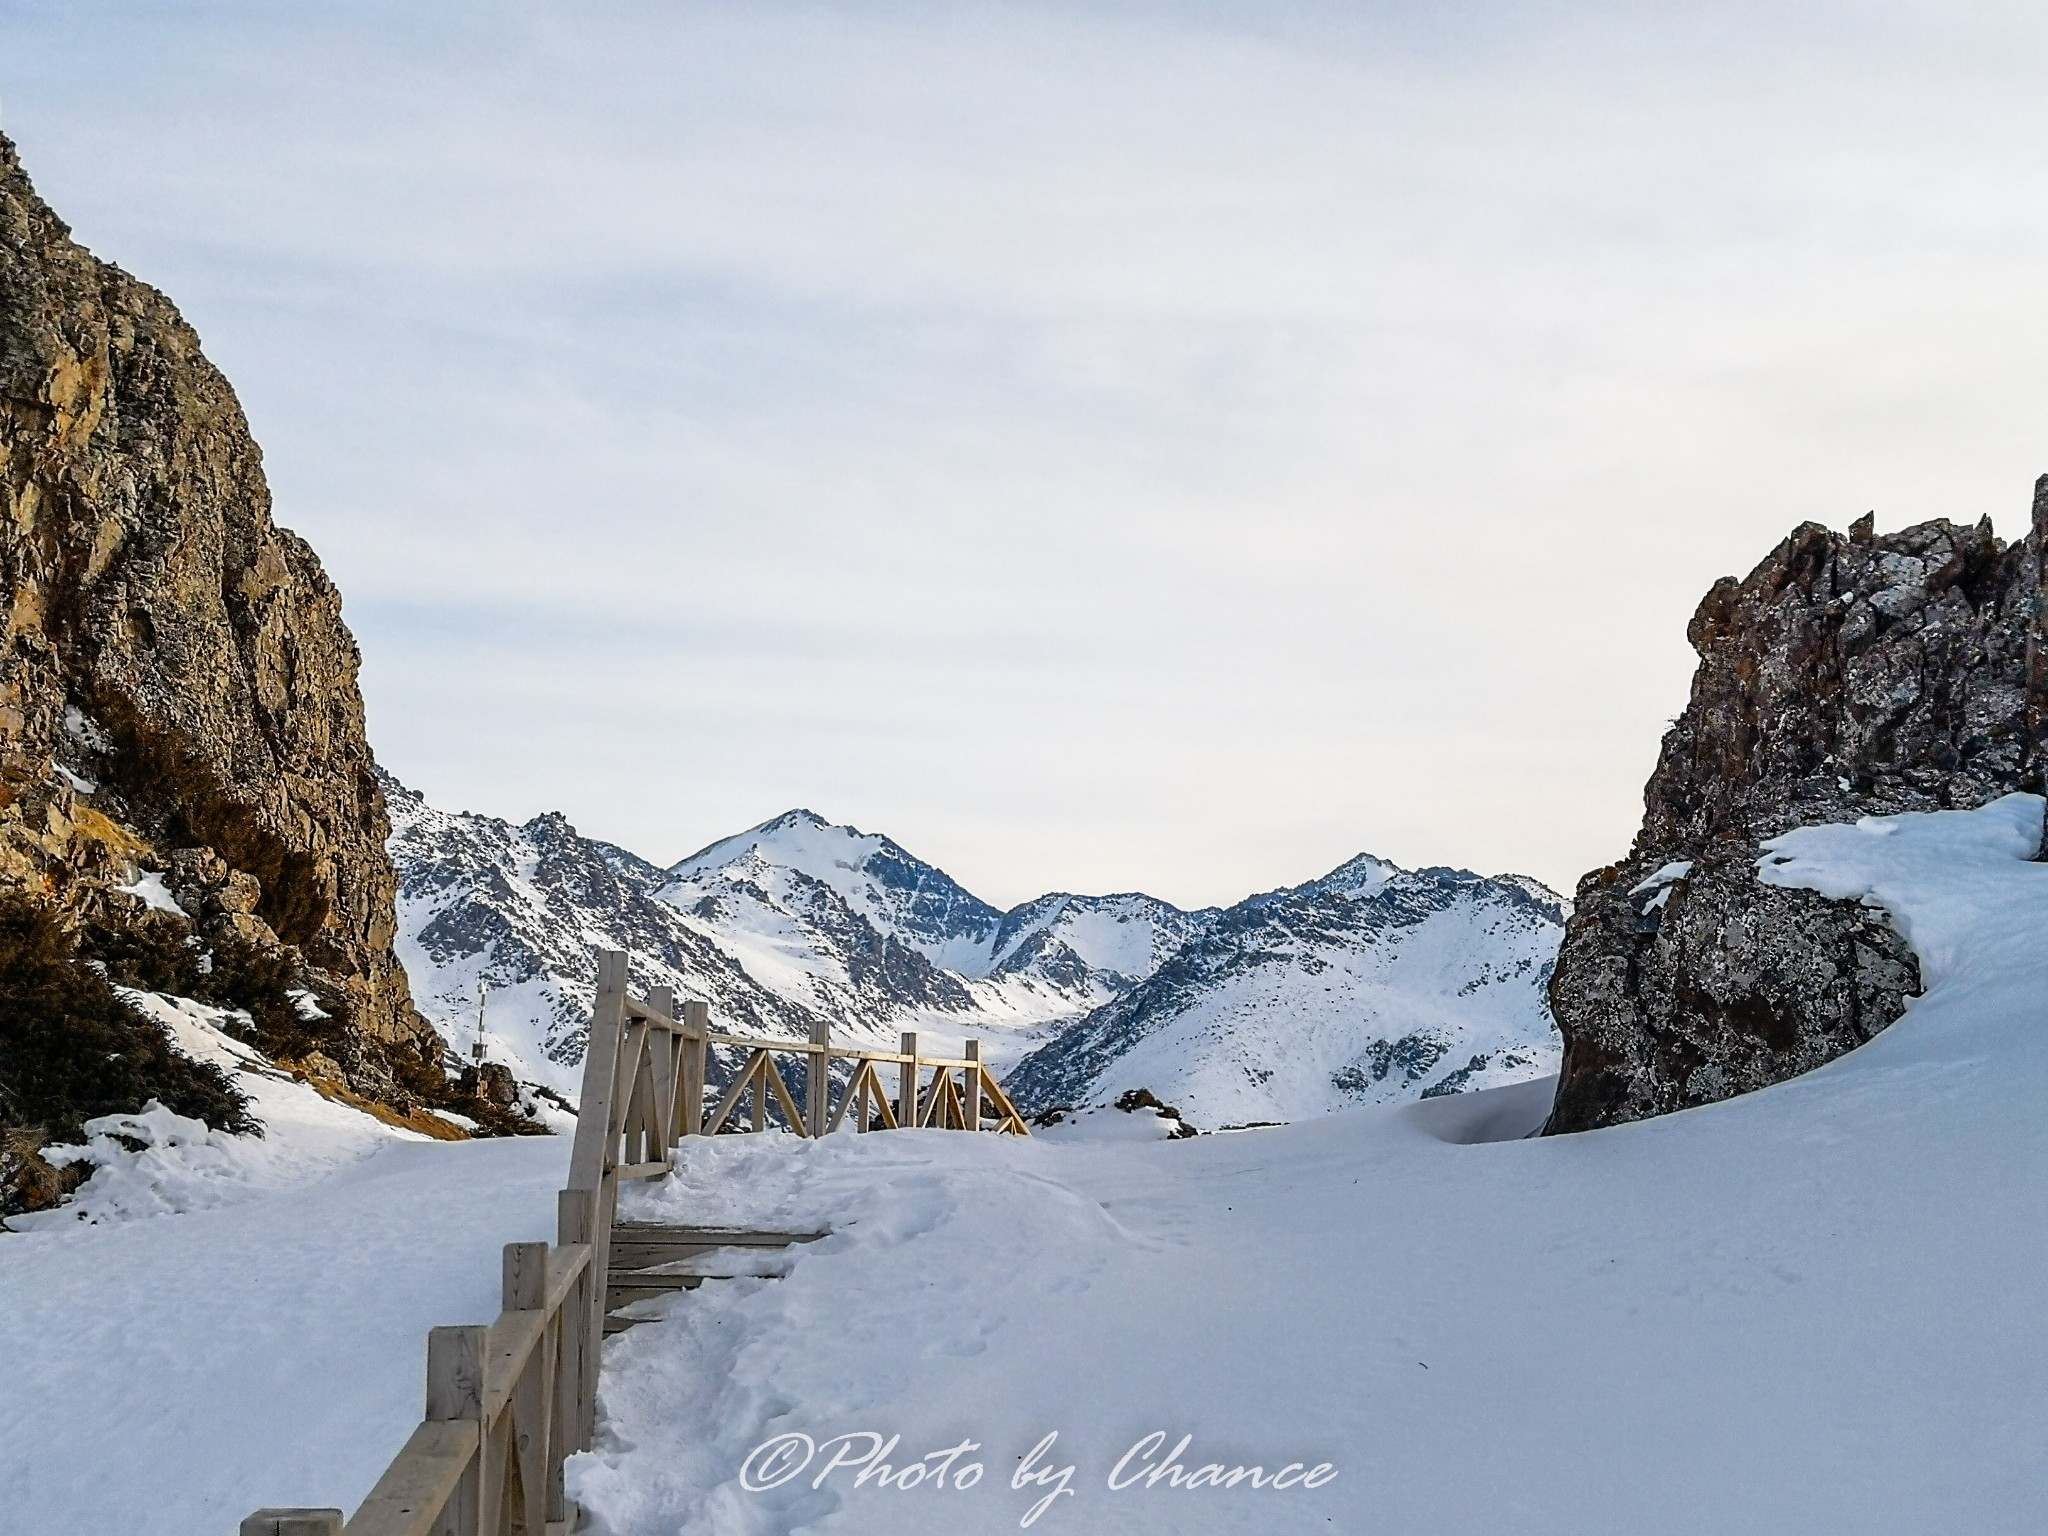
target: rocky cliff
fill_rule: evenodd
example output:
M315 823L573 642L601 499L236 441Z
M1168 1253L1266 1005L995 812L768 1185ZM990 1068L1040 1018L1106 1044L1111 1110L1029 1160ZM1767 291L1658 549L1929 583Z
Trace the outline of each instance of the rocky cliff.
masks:
M26 892L77 928L189 924L201 940L271 957L344 1006L356 1036L410 1049L431 1041L393 953L395 880L383 843L388 829L357 686L359 658L334 588L305 542L273 525L260 456L229 384L201 353L198 338L163 295L87 252L31 188L11 143L0 137L0 582L6 608L0 643L0 891ZM344 1065L352 1077L389 1078L368 1058Z
M1880 537L1867 516L1844 535L1803 524L1742 582L1724 577L1705 597L1687 633L1700 658L1687 708L1668 733L1645 794L1645 820L1627 859L1583 878L1549 991L1566 1050L1549 1132L1591 1129L1710 1102L1800 1074L1854 1047L1895 1021L1919 985L1914 957L1880 912L1758 882L1761 842L1796 826L1916 810L1973 807L2018 788L2040 788L2048 704L2048 649L2039 552L2048 533L2048 476L2036 486L2031 536L2007 546L1990 529L1933 521Z

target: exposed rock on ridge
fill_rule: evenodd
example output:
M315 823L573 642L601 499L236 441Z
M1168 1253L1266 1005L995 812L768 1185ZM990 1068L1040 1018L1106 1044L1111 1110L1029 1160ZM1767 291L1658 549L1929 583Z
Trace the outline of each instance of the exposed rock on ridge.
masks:
M305 542L273 525L260 458L232 390L167 298L83 249L28 184L12 144L0 137L0 568L7 608L0 648L0 884L46 897L77 918L118 922L139 916L147 898L122 891L150 870L204 931L294 953L346 999L356 1028L391 1042L431 1041L392 950L395 880L383 844L387 828L357 685L359 654L341 617L339 596Z
M1805 523L1742 582L1724 577L1705 597L1687 633L1700 658L1687 709L1667 734L1645 794L1645 819L1628 859L1583 878L1549 991L1566 1050L1549 1132L1607 1126L1729 1097L1809 1070L1865 1041L1897 1019L1920 984L1914 957L1878 911L1758 882L1760 843L1793 827L1909 811L1975 807L2014 789L2039 787L2048 690L2040 550L2048 533L2048 476L2036 485L2031 537L2008 547L1988 526L1959 527L1941 519L1878 537L1868 516L1843 535Z

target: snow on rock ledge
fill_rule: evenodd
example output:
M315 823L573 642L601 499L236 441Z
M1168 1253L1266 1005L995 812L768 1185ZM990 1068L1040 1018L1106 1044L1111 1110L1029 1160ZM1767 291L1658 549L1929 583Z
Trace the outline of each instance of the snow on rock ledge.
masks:
M2048 933L2048 865L2032 863L2042 848L2045 801L2038 795L2014 792L1974 811L1939 811L1863 818L1853 824L1804 827L1765 842L1756 873L1766 885L1811 890L1827 897L1883 907L1918 957L1929 993L1992 989L2039 981L2043 935ZM2014 1006L2041 1009L2042 1000L2013 997Z

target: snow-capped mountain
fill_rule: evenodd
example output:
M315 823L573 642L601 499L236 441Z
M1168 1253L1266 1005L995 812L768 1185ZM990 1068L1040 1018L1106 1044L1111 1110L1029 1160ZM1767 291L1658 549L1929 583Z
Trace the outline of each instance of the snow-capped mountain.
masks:
M976 1035L998 1071L1034 1049L1013 1080L1038 1104L1092 1102L1132 1085L1179 1097L1197 1123L1294 1118L1357 1102L1483 1085L1554 1069L1557 1051L1541 992L1558 936L1558 898L1533 882L1438 871L1407 873L1363 855L1323 879L1221 909L1187 912L1150 896L1050 894L1002 912L892 841L797 809L663 868L544 814L519 827L490 817L442 812L387 777L392 853L400 878L398 947L422 1010L462 1052L475 1037L478 981L490 983L486 1049L522 1076L574 1093L597 948L626 948L637 988L660 983L710 1003L715 1023L734 1032L801 1040L821 1017L839 1039L893 1049L898 1031L914 1028L935 1051Z
M563 817L550 813L518 826L484 815L443 813L386 775L384 787L393 830L389 845L399 878L397 950L409 974L416 1003L453 1047L466 1051L475 1035L480 980L491 988L486 1018L489 1054L528 1078L572 1094L578 1089L596 950L622 947L631 953L635 987L668 984L684 996L712 999L723 1028L789 1039L807 1037L812 1018L803 1005L761 984L682 912L652 895L667 879L662 869L614 846L581 837Z
M1109 1102L1128 1089L1146 1087L1202 1126L1304 1119L1352 1104L1423 1097L1498 1085L1555 1071L1560 1049L1544 996L1565 917L1559 897L1538 883L1520 876L1485 878L1448 868L1406 871L1363 854L1320 880L1248 899L1220 914L1151 977L1087 1015L1021 1061L1006 1081L1018 1104L1034 1108Z
M488 982L487 1049L523 1074L567 1093L576 1089L596 949L626 948L637 988L660 983L711 1004L716 1024L734 1032L801 1040L821 1015L838 1036L893 1049L897 1031L917 1028L938 1049L981 1035L991 1062L1004 1063L1052 1028L1127 990L1175 952L1205 919L1149 897L1048 895L1004 914L893 843L797 810L714 845L666 870L613 845L582 837L558 814L518 825L479 815L443 813L387 776L385 786L393 828L390 849L399 874L399 949L421 1009L460 1050L475 1038L478 982Z
M673 865L656 895L720 942L754 977L808 1007L881 1031L926 1021L944 1029L957 1019L1014 1030L1076 1015L1128 990L1178 950L1211 914L1189 914L1151 897L1047 895L1005 914L974 897L941 871L915 858L889 839L830 824L811 811L797 809Z

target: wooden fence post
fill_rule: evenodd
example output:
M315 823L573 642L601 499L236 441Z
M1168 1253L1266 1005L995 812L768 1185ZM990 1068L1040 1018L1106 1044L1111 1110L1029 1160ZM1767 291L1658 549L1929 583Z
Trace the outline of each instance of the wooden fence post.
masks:
M618 1060L625 1018L627 956L622 951L600 952L591 1023L587 1035L583 1092L579 1100L577 1133L572 1147L569 1188L597 1190L604 1174L615 1165L618 1153L612 1113Z
M654 1030L651 1035L654 1099L658 1132L653 1138L658 1144L649 1148L649 1161L670 1162L670 1150L678 1136L677 1122L679 1106L677 1036L666 1030ZM674 990L666 985L649 988L647 1001L652 1010L672 1020L677 1017Z
M563 1463L568 1455L591 1447L585 1427L595 1416L585 1414L583 1395L586 1384L596 1373L586 1370L586 1360L601 1347L603 1293L593 1254L564 1300L560 1313L559 1358L554 1386L553 1433L548 1472L547 1520L567 1524L573 1516L565 1492ZM566 1188L558 1193L558 1245L587 1245L593 1242L596 1209L594 1192ZM590 1330L594 1312L599 1332Z
M445 1507L442 1518L434 1528L434 1536L481 1536L486 1481L493 1469L486 1467L483 1404L487 1326L442 1326L429 1330L425 1420L431 1421L475 1421L478 1433L478 1447Z
M511 1404L512 1420L505 1438L505 1455L518 1469L519 1504L512 1512L514 1520L501 1522L523 1531L539 1530L545 1525L545 1502L552 1469L549 1460L556 1437L552 1427L554 1404L554 1362L548 1348L548 1328L559 1325L544 1320L541 1336L515 1381ZM506 1244L503 1251L502 1307L504 1311L543 1312L547 1305L549 1245L544 1242Z
M821 1015L813 1019L810 1031L812 1050L807 1057L806 1094L806 1119L812 1137L825 1136L829 1123L829 1070L830 1030L829 1021Z
M506 1244L503 1251L502 1309L508 1311L538 1310L545 1306L548 1244L544 1242Z
M918 1124L919 1093L918 1034L914 1032L903 1032L900 1036L900 1054L907 1058L900 1067L897 1116L899 1128L915 1128Z
M965 1129L978 1132L981 1128L982 1102L982 1073L980 1040L970 1039L965 1042L965 1058L973 1064L964 1075L966 1079Z
M342 1536L343 1528L342 1510L329 1508L269 1508L256 1511L241 1522L238 1536Z
M708 1002L692 1000L683 1002L681 1020L686 1027L682 1044L683 1053L681 1125L683 1135L701 1134L703 1127L703 1099L709 1027Z
M572 1448L589 1449L594 1437L596 1388L606 1301L609 1233L612 1221L619 1133L613 1098L625 1018L627 955L620 950L600 952L575 1139L571 1154L567 1195L584 1194L588 1204L584 1240L592 1249L580 1314L571 1321L581 1341Z

